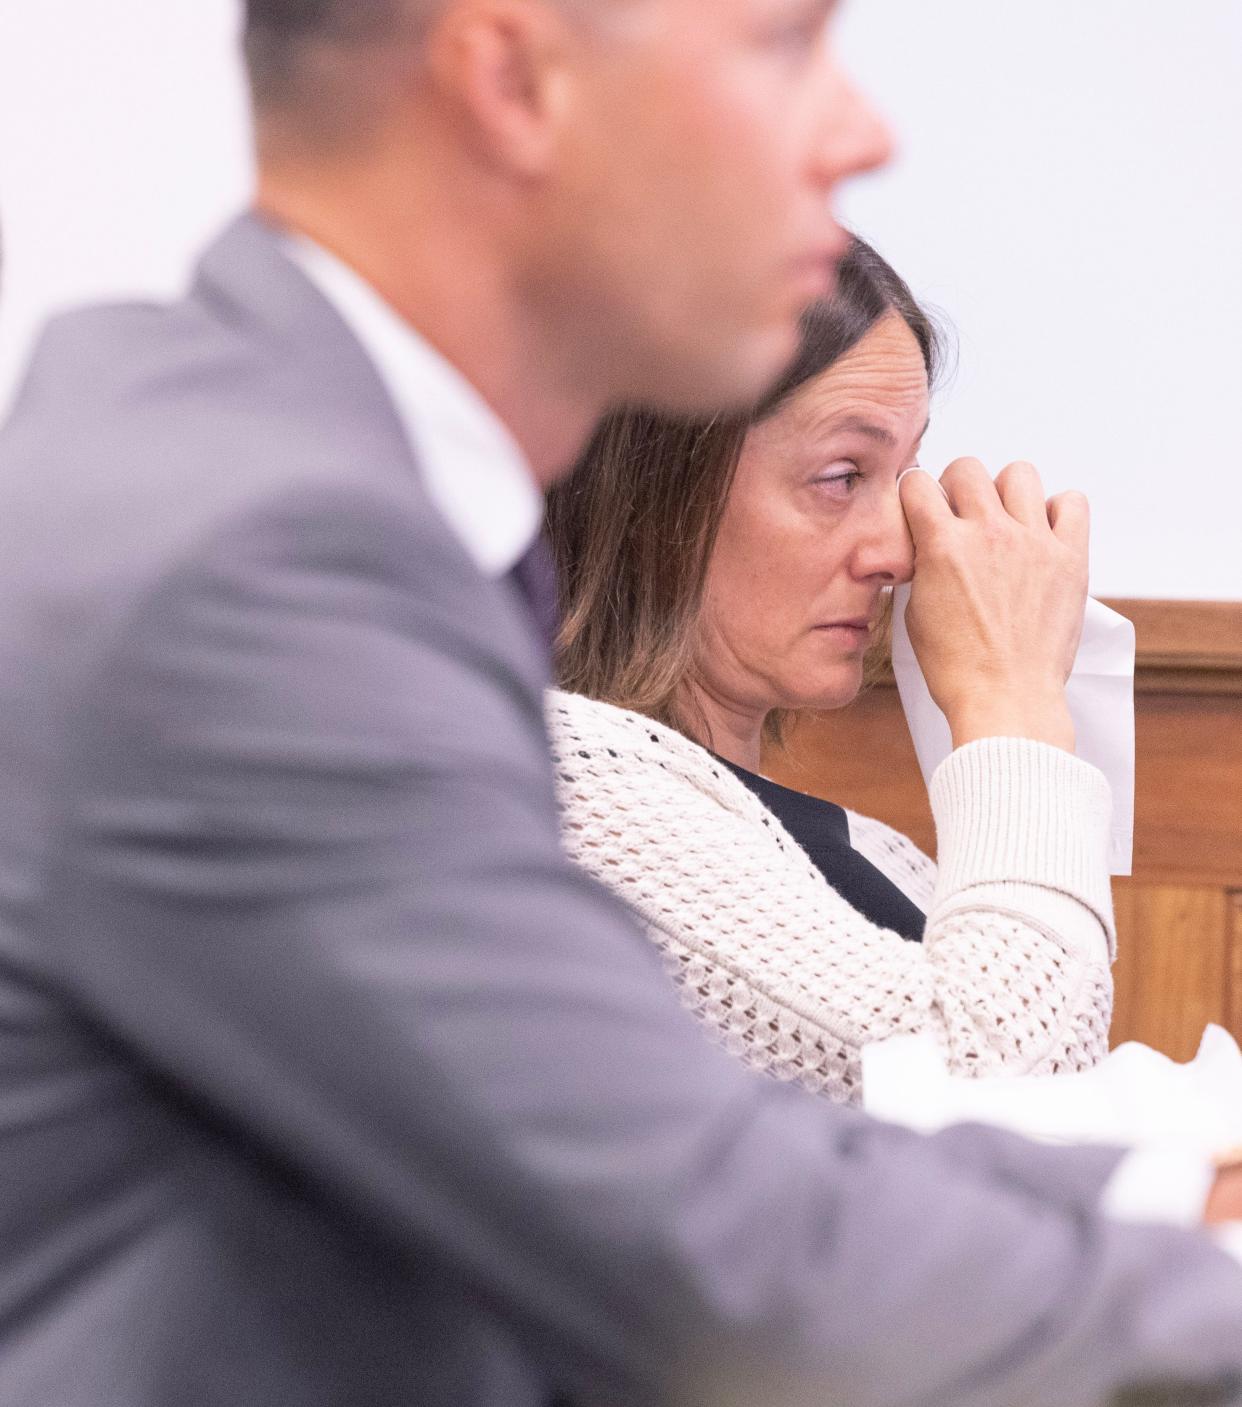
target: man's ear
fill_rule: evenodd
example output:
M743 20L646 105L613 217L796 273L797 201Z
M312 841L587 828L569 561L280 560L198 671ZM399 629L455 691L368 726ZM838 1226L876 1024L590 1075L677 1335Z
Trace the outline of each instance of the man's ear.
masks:
M461 0L448 6L427 42L427 75L462 123L464 134L482 159L521 178L537 179L548 171L566 124L573 84L570 66L573 36L566 19L544 0Z

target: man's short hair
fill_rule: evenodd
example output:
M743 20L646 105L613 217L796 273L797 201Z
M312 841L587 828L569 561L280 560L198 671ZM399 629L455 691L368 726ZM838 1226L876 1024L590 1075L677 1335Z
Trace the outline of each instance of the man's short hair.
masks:
M334 48L346 48L378 40L396 32L415 7L410 0L247 0L244 48L254 99L259 108L284 104L296 99L305 77L308 60Z

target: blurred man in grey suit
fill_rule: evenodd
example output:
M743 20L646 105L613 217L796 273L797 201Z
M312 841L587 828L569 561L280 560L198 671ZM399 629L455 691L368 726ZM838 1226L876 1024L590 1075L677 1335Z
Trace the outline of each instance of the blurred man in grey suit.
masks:
M247 36L260 125L260 207L213 246L184 302L77 314L52 326L35 356L0 453L0 1402L6 1407L334 1407L581 1403L1099 1404L1134 1385L1155 1401L1242 1401L1242 1271L1199 1234L1110 1223L1095 1208L1119 1158L1106 1150L1049 1151L976 1129L924 1141L753 1076L703 1040L629 915L562 859L540 714L547 659L514 570L537 534L540 486L563 471L600 411L621 398L707 411L753 398L793 349L798 309L828 286L841 238L826 209L835 184L886 155L886 133L833 66L823 0L253 0Z

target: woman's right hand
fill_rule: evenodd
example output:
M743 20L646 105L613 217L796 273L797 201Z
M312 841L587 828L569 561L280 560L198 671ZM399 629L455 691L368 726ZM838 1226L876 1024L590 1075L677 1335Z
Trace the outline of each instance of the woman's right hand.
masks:
M908 472L900 482L900 496L915 547L914 573L906 619L909 635L932 696L949 721L955 747L985 736L1022 736L1073 750L1074 733L1064 692L1081 633L1087 593L1089 512L1085 496L1070 492L1046 501L1037 471L1028 463L1012 463L993 482L978 459L958 459L937 482L925 471Z

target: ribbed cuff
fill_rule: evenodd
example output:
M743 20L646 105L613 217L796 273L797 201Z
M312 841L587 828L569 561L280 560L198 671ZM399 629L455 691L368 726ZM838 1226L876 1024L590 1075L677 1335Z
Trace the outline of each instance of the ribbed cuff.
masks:
M938 839L936 908L976 885L1023 881L1065 893L1090 907L1106 928L1111 946L1115 936L1107 858L1112 805L1111 790L1102 772L1059 748L1027 739L995 737L977 740L954 751L934 772L929 791Z

